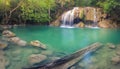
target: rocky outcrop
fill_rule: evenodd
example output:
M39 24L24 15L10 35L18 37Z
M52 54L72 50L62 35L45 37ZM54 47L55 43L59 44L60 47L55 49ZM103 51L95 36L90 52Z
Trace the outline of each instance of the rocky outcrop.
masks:
M81 25L79 23L83 21L84 21L84 23L86 26L85 27L91 26L89 27L96 26L103 28L114 28L118 27L116 22L114 21L109 17L108 18L109 15L104 12L102 8L94 7L78 7L77 10L74 10L74 21L75 23L75 19L78 18L81 20L79 21L78 22L77 28L78 27L82 27L78 25ZM67 12L63 13L63 15L62 15L56 20L51 23L51 26L60 26L62 24L61 19L62 21L62 16ZM72 15L72 12L71 13Z
M43 61L47 58L47 56L40 54L33 54L29 56L29 63L32 64L39 63Z
M42 43L38 40L33 40L35 41L31 41L30 44L31 45L37 47L39 47L43 49L46 49L46 45Z
M12 32L8 30L4 30L2 34L3 38L2 36L2 40L10 42L14 44L16 44L20 46L26 46L27 44L27 42L23 40L18 37L15 36L17 35Z
M100 21L98 24L99 27L104 28L116 28L117 26L118 25L111 20L109 20L105 19L105 20Z
M80 27L81 28L85 27L85 24L83 22L79 22L81 23L75 24L75 27Z

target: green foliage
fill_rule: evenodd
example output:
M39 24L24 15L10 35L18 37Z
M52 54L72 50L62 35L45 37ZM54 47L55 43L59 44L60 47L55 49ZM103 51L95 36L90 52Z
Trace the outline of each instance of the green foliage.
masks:
M55 1L53 0L28 0L24 1L24 2L21 6L22 16L24 20L34 20L36 22L43 22L41 23L46 22L47 22L51 19L50 18L48 11L49 9L55 6Z
M4 0L0 0L0 22L4 21L8 19L9 19L10 11L14 9L20 2L23 1L17 9L15 9L16 10L12 12L11 19L15 19L19 21L20 20L25 22L26 21L31 21L35 23L46 23L52 21L57 15L57 17L61 15L63 12L63 11L67 10L66 11L74 7L78 6L83 7L88 6L99 7L103 8L106 13L111 13L111 12L115 14L117 13L118 14L120 10L120 0ZM84 13L81 13L80 16L82 18L84 18L84 15L81 15Z
M118 0L107 0L103 1L101 0L96 4L99 6L103 8L105 12L109 12L113 10L113 8L117 8L115 7L120 6L120 1Z

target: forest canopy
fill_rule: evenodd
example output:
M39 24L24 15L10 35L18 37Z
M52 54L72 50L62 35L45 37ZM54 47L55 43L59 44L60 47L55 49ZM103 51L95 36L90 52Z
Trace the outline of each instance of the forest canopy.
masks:
M118 14L120 10L120 0L0 0L0 23L3 24L10 24L19 23L17 24L24 23L34 23L45 24L50 22L56 18L56 17L62 13L63 13L63 11L71 9L73 7L77 7L75 6L81 7L88 6L99 7L103 8L104 11L109 14Z

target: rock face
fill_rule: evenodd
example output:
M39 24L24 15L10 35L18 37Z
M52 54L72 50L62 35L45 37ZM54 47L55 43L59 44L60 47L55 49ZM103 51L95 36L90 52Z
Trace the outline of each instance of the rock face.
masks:
M112 22L114 21L109 20L105 20L107 19L100 21L98 24L99 27L104 28L116 28L118 26L114 23Z
M80 27L81 28L85 27L85 24L82 22L79 23L74 26L76 27Z
M42 48L42 49L46 49L46 45L45 45L39 41L37 40L33 40L35 41L31 41L30 44L30 45Z
M87 28L87 25L91 27L92 26L97 26L103 28L116 28L117 27L117 23L116 22L111 20L111 18L108 18L109 15L105 13L104 12L102 8L94 7L78 7L78 9L76 10L74 10L74 18L73 18L75 22L76 17L77 18L78 18L81 20L77 22L80 23L80 22L84 21L84 23L86 26ZM51 23L51 26L60 26L62 23L61 24L62 16L63 15L67 12L64 13L56 20ZM76 26L81 27L79 23L78 25Z
M47 58L45 55L39 54L33 54L29 56L29 63L32 64L39 63L43 61Z

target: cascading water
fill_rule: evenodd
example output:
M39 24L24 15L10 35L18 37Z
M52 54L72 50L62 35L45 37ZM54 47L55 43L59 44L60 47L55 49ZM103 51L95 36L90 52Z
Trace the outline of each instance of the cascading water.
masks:
M74 7L74 9L70 10L64 14L62 16L62 20L61 18L62 23L61 27L67 27L72 28L74 26L72 26L74 22L74 18L75 10L79 9L77 8L79 7Z
M94 24L93 22L93 27L98 27L97 24L97 13L95 7L94 10L94 14L93 12L94 18L94 22L93 20Z

